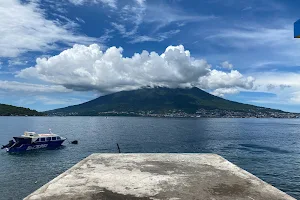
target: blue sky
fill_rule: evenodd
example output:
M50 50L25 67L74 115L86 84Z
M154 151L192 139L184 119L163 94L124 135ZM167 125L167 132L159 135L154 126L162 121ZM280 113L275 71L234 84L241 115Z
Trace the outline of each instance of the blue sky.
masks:
M118 91L134 89L144 86L188 87L195 86L221 97L245 103L296 112L300 112L300 39L293 39L293 23L300 18L299 11L300 2L271 0L265 1L251 0L247 1L195 0L170 0L162 1L148 0L68 0L60 2L53 0L12 0L0 2L0 102L35 109L42 111L84 102L105 94Z

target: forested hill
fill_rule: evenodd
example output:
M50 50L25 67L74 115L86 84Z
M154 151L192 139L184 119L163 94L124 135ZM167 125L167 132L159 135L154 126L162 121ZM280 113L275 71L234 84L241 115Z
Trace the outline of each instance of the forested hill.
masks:
M200 117L280 117L289 117L294 115L278 110L261 107L230 101L210 94L198 88L177 88L175 89L160 87L154 88L145 88L129 91L123 91L103 96L82 104L71 106L64 108L52 110L45 112L49 115L87 115L91 116L104 115L122 115L145 116L159 116Z
M42 116L46 114L39 112L35 110L30 110L32 109L27 108L12 106L13 105L0 104L0 116Z

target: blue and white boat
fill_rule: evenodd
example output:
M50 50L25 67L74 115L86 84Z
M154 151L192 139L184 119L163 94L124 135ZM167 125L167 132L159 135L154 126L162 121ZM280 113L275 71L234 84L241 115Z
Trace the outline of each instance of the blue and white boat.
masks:
M7 152L20 152L39 149L46 148L56 148L61 146L62 144L66 139L66 138L60 136L52 133L52 132L45 134L38 134L34 132L29 132L25 131L24 134L18 137L14 137L13 136L14 140L10 140L8 144L1 147L3 148L0 149L6 149Z

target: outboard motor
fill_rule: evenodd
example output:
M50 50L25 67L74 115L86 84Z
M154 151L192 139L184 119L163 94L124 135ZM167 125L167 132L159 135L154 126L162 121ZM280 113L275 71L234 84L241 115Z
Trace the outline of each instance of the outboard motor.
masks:
M7 148L11 147L14 143L13 139L12 141L11 139L7 145L2 145L1 149Z

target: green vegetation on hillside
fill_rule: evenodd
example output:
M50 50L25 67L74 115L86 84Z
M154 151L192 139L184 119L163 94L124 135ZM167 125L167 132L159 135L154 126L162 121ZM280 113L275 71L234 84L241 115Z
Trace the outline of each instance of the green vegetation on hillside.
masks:
M146 88L130 91L124 91L106 95L82 104L54 110L46 112L47 114L54 115L105 115L106 112L111 113L108 115L134 115L140 113L153 113L162 114L175 112L196 113L200 110L219 112L228 111L244 113L268 113L273 112L280 113L284 113L283 111L266 108L230 101L210 94L196 87L192 88L180 89L181 88L174 89L157 87L155 88Z
M18 107L10 105L2 104L0 104L0 116L42 116L46 114L42 113L41 113L35 110L32 110L28 108Z

